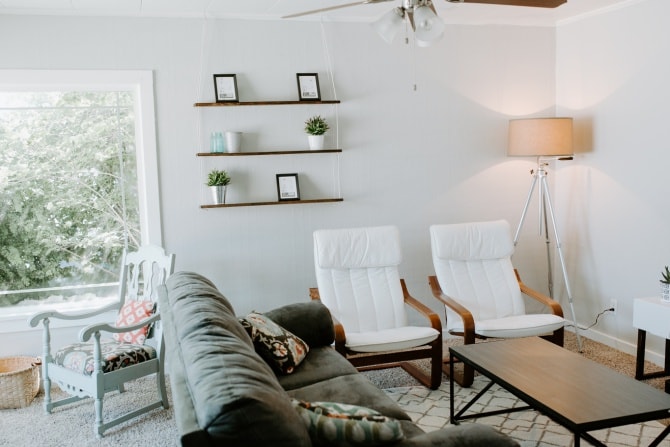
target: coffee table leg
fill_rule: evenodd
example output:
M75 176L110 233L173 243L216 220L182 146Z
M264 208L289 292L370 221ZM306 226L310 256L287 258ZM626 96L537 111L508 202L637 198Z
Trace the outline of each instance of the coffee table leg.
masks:
M665 430L648 446L651 447L655 447L659 445L670 433L670 426L669 426L665 428Z
M453 424L459 424L455 419L455 398L454 393L455 395L454 384L454 368L455 358L450 352L450 369L449 367L450 372L449 376L450 386L450 422Z

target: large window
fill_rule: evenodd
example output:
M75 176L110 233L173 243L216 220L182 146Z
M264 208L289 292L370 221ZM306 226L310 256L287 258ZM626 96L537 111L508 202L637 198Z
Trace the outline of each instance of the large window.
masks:
M147 203L158 203L153 122L153 101L150 78L137 72L27 72L31 81L15 77L19 72L0 72L0 314L37 302L76 303L99 300L115 293L122 251L135 248L143 243L160 243L157 205L148 208ZM151 125L139 126L148 119Z

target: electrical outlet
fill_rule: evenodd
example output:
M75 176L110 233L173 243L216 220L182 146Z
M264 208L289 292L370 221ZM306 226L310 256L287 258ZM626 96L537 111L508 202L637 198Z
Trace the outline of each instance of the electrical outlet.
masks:
M617 312L617 300L613 299L611 299L610 302L610 309L613 309L612 313L616 314Z

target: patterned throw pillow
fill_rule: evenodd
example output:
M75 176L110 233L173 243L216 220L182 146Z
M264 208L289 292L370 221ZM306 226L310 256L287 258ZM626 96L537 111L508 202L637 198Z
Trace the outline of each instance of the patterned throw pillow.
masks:
M138 301L132 300L125 303L117 316L116 327L124 327L133 325L155 314L156 304L150 301ZM139 329L127 332L113 334L113 338L118 342L122 342L134 344L144 344L151 325L147 325Z
M315 444L333 446L373 446L393 443L405 438L399 420L387 417L374 410L358 406L332 402L306 402L292 399L292 403L304 422L312 439Z
M297 336L288 331L260 313L252 312L245 317L239 320L250 336L253 342L256 351L278 374L291 374L307 355L309 348L307 344Z

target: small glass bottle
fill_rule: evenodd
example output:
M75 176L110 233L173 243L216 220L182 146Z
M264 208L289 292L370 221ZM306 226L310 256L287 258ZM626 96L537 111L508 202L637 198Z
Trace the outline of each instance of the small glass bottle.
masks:
M217 152L217 133L215 132L211 132L210 139L210 152L215 153L213 152Z
M216 152L225 152L223 135L222 132L217 132L216 137Z

